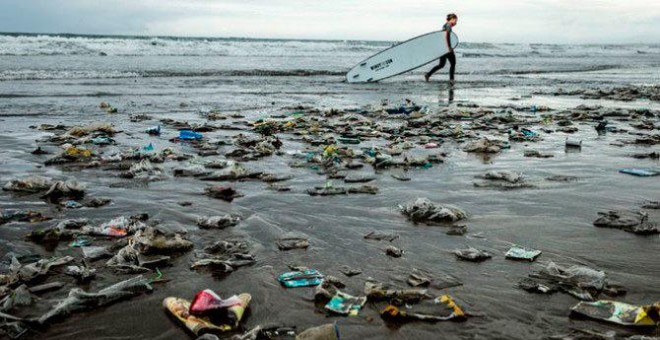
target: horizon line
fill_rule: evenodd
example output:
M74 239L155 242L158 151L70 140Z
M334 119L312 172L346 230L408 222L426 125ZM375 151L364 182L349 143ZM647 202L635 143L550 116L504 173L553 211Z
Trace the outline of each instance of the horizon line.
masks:
M154 38L199 39L197 40L208 39L229 39L246 40L287 41L300 41L317 42L321 41L328 42L365 42L388 43L399 42L405 40L382 40L360 39L350 39L294 38L277 38L226 36L193 36L171 35L156 35L134 34L111 34L89 33L74 33L60 32L56 33L40 32L20 32L0 31L0 35L21 35L36 36L40 35L55 36L72 36L104 38L142 38L140 39ZM463 43L488 44L519 44L542 45L610 45L621 46L644 45L660 45L660 42L648 43L579 43L549 43L537 42L533 43L529 42L465 42Z

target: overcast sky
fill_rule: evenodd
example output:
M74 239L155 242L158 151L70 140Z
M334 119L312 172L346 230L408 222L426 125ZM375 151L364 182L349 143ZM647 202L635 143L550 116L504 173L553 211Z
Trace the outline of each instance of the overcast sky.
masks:
M0 0L0 32L29 32L52 33L158 35L228 37L400 40L440 28L448 12L456 12L459 16L459 25L455 29L463 41L478 42L605 43L660 43L660 0L450 0L204 0Z

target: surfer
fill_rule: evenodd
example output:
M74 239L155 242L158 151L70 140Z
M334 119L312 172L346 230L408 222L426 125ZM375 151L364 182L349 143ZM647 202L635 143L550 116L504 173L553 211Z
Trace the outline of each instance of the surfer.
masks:
M441 57L438 65L434 66L429 72L425 74L425 81L429 81L430 77L436 72L441 69L446 65L447 59L450 63L449 75L450 79L450 85L454 85L454 76L456 63L456 59L450 40L452 29L457 23L458 18L456 14L452 13L447 15L447 22L443 25L443 29L441 30L445 32L445 38L448 49L449 52Z

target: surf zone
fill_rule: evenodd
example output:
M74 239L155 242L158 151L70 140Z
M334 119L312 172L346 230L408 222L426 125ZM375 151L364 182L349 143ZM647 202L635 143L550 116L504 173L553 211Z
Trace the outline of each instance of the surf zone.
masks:
M393 60L392 59L388 59L384 61L377 64L373 65L370 67L372 71L379 71L388 67L392 64Z

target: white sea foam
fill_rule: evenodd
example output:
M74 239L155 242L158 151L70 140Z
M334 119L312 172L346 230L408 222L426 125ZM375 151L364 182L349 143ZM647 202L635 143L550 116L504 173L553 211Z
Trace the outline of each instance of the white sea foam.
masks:
M172 38L118 37L59 35L36 35L0 34L0 55L9 56L62 55L97 55L104 54L112 56L308 56L334 54L339 56L372 54L390 46L395 42L274 40L226 38ZM469 43L460 44L459 52L464 53L466 57L477 57L558 56L594 56L636 54L641 53L660 54L660 45L627 45L623 48L617 45L565 45L543 44L507 44Z

